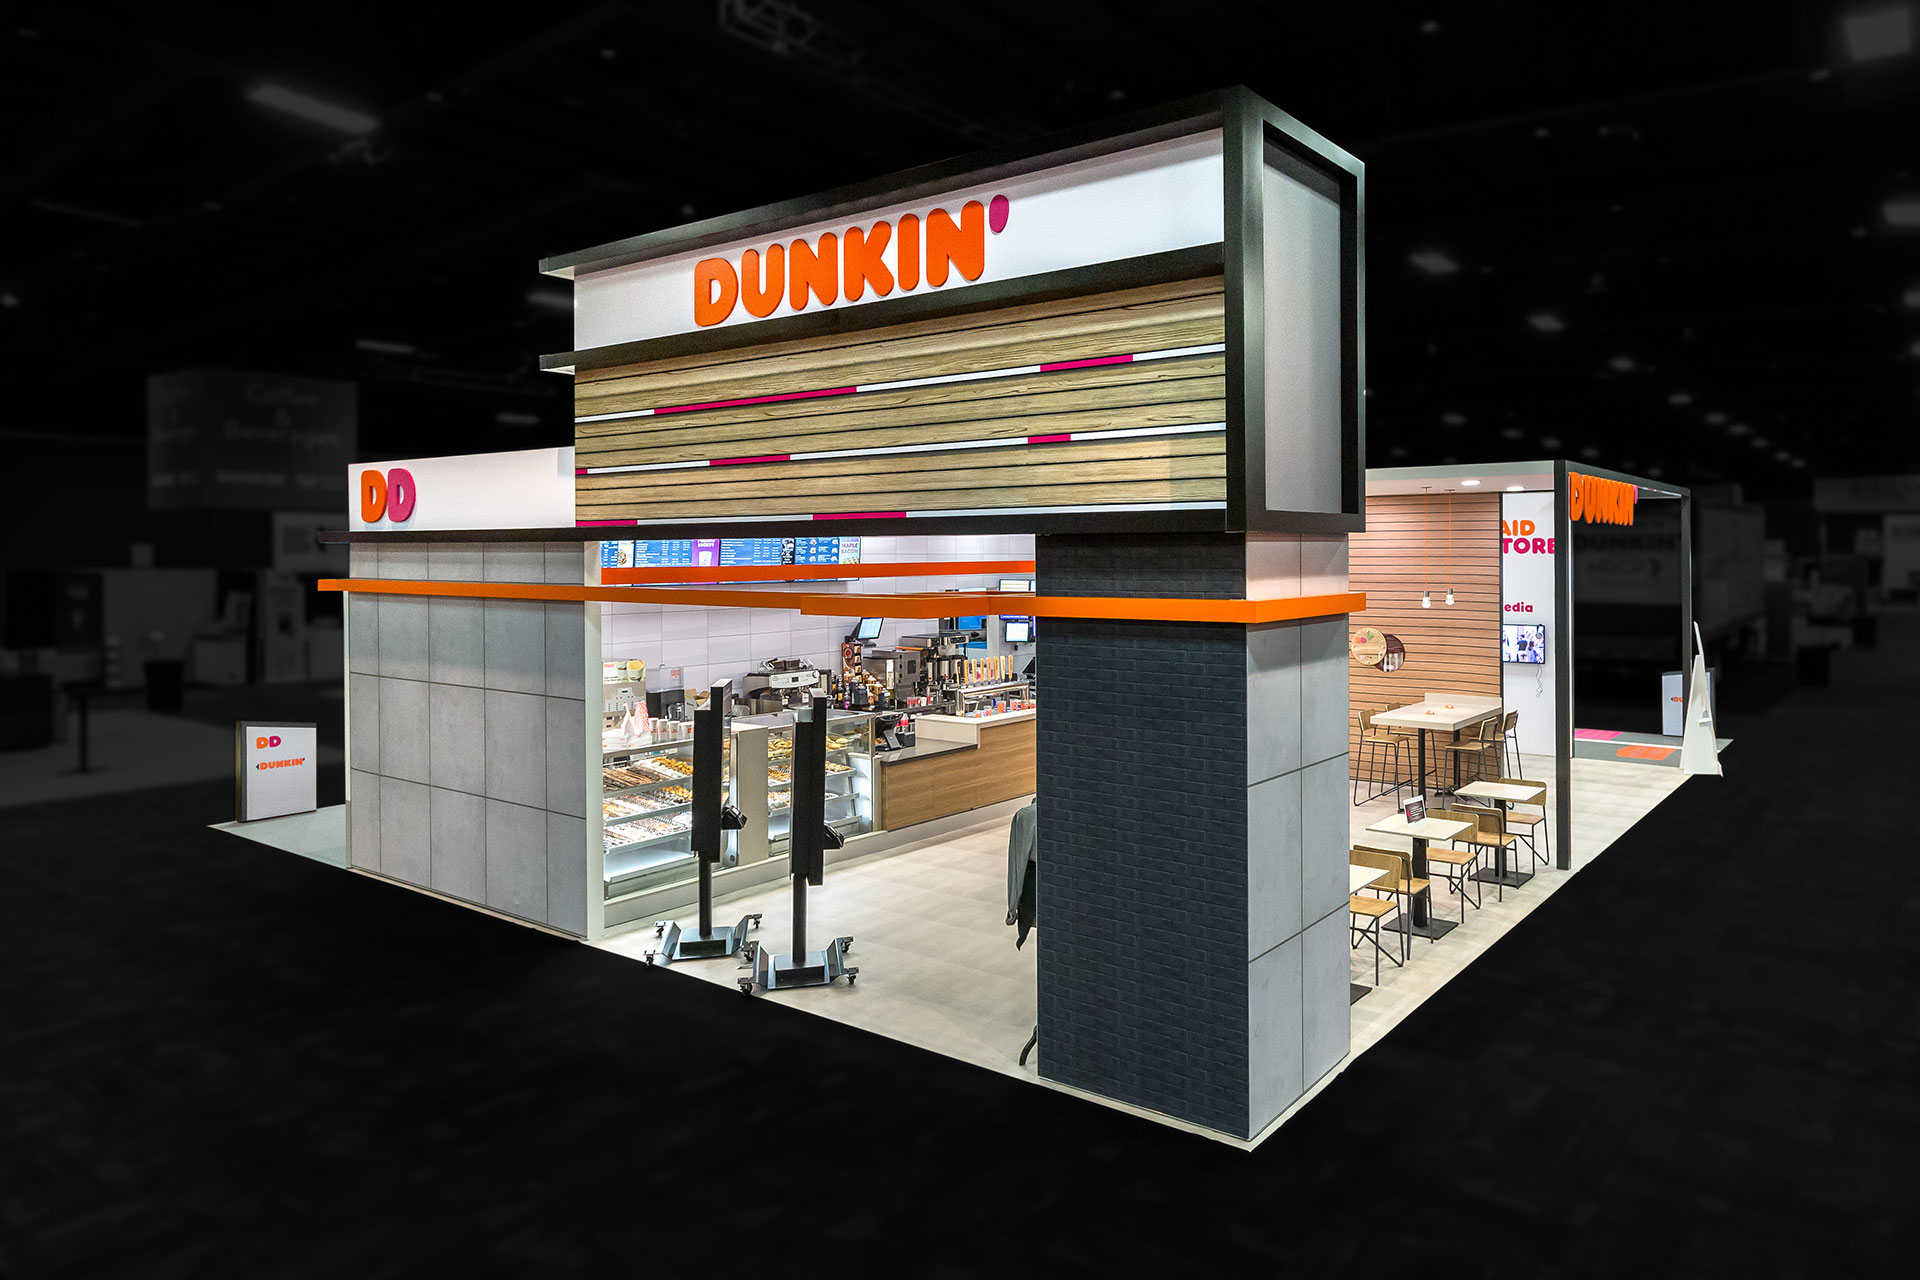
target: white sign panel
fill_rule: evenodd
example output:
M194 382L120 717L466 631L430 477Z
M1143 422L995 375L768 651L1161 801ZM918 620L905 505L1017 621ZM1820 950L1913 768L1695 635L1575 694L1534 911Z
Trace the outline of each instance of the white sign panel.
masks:
M1553 492L1503 493L1501 507L1502 533L1501 577L1503 625L1545 626L1545 663L1502 663L1502 699L1507 710L1520 713L1516 725L1521 753L1552 756L1557 742L1554 693L1557 667L1552 656L1557 626L1554 591L1555 542Z
M348 468L350 529L354 531L564 528L575 526L573 447L359 463Z
M317 806L317 729L313 723L273 723L240 721L236 725L237 768L236 787L237 820L248 821L314 811Z
M1222 136L1215 130L1004 180L956 187L951 192L841 218L576 277L575 347L583 350L721 326L1005 280L1222 241L1224 236Z

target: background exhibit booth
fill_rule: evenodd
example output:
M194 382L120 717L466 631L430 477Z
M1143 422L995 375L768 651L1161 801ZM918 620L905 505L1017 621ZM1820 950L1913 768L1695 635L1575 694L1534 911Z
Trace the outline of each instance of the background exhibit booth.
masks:
M1362 168L1351 156L1239 89L1051 139L550 259L542 269L575 284L576 350L543 362L575 379L576 443L543 458L431 459L357 467L352 577L329 584L347 592L353 866L610 946L651 944L650 920L691 905L687 862L661 883L609 889L606 833L603 668L660 622L659 657L686 697L757 662L754 636L784 630L780 648L839 641L854 618L884 616L897 637L970 616L1036 619L1040 710L953 717L955 815L873 806L875 776L939 763L880 764L867 719L832 720L828 756L853 775L838 801L842 859L1035 795L1041 857L1038 954L1027 996L1044 1080L1242 1141L1258 1135L1348 1055L1347 615L1365 603L1346 583L1347 536L1362 527ZM731 797L747 818L714 888L778 893L786 859L769 809L792 712L736 717L728 741ZM858 539L860 563L659 563L619 566L618 544ZM858 989L798 993L817 1009L887 1000L888 967L869 950ZM973 905L1012 955L999 889ZM531 490L497 488L490 464L538 473ZM652 737L622 760L672 769ZM957 936L943 957L960 973L978 939ZM971 999L963 976L918 999ZM783 916L767 912L760 932L776 947ZM1038 579L1035 591L998 591L1000 579ZM710 625L721 614L748 624L731 636ZM830 876L813 910L838 905Z

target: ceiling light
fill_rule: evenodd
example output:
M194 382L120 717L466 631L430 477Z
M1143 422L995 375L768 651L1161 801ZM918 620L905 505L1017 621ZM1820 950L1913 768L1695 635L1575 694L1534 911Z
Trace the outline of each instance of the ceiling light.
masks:
M247 97L251 101L345 133L363 135L370 133L379 127L379 121L374 117L288 89L279 85L269 83L259 86L248 92Z
M1460 482L1463 487L1478 487L1482 482L1478 479L1473 479L1464 479Z
M1776 451L1775 456L1776 460L1783 461L1789 461L1793 454L1788 450L1782 449Z
M511 411L500 411L495 416L495 422L506 425L539 425L540 419L537 415Z
M1744 423L1736 423L1730 425L1727 429L1729 435L1734 436L1746 435L1749 431L1748 425Z
M1920 227L1920 195L1904 194L1883 202L1883 217L1890 226L1907 228Z
M17 301L11 293L0 297L0 305L12 306L17 305ZM1920 359L1920 340L1915 340L1909 347L1909 354Z
M535 288L526 295L526 301L533 305L555 310L573 310L573 297L568 293L550 289Z
M1440 30L1440 25L1437 20L1429 19L1421 23L1419 29L1422 34L1430 35L1435 34Z
M1791 460L1791 466L1797 469L1804 469L1807 464L1806 458L1796 457Z
M1705 416L1705 421L1710 424L1717 425L1727 422L1727 415L1723 412L1718 411L1708 412Z
M353 345L360 350L385 354L404 355L412 354L417 350L413 344L378 339L362 338L355 340Z
M1592 446L1586 446L1581 449L1581 457L1588 459L1593 459L1600 456L1600 451L1598 447Z
M1911 18L1906 5L1896 6L1853 14L1843 19L1843 31L1850 59L1856 63L1903 55L1912 50Z
M1426 273L1437 275L1453 274L1459 270L1459 265L1452 257L1440 251L1429 249L1414 252L1409 255L1409 262Z
M1441 421L1445 424L1451 426L1456 426L1463 425L1466 420L1463 414L1456 412L1448 412L1441 415Z
M1506 492L1519 492L1524 491L1524 486L1520 484L1514 484L1506 487Z
M1668 395L1668 403L1677 406L1684 406L1692 403L1693 398L1690 393L1682 392L1676 392Z
M1545 333L1554 333L1563 331L1565 326L1561 319L1552 313L1542 312L1535 312L1528 317L1528 324L1537 331Z
M1501 434L1504 439L1515 440L1522 438L1524 434L1521 429L1513 427L1503 428Z
M1613 357L1609 361L1609 366L1618 372L1631 372L1636 366L1635 361L1629 356L1622 355Z
M1541 438L1541 446L1546 449L1551 450L1558 449L1561 444L1561 440L1555 436L1546 436Z

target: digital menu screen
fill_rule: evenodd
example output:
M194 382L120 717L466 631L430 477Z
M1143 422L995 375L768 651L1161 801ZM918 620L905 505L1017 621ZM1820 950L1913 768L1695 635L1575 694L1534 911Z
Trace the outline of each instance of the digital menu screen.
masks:
M860 563L860 537L771 537L767 538L602 541L601 564L604 568L662 568L720 566L836 565Z

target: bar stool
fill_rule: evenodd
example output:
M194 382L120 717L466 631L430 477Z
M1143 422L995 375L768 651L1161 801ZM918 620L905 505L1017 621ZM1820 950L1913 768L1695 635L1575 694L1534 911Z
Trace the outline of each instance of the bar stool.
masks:
M1403 739L1398 735L1382 732L1372 726L1372 717L1377 713L1370 708L1357 711L1359 726L1358 766L1352 780L1352 802L1355 807L1389 793L1394 794L1397 801L1399 791L1410 784L1410 780L1403 772L1405 767L1401 758ZM1371 790L1363 797L1360 792L1363 779L1371 784L1374 773L1379 772L1383 756L1386 761L1386 771L1391 781L1390 785Z
M1519 773L1522 767L1518 745L1517 732L1518 711L1509 711L1505 717L1500 730L1500 736L1503 746L1503 768L1510 756L1513 773Z
M1445 744L1441 748L1453 756L1456 783L1460 780L1459 775L1464 772L1468 774L1467 781L1493 776L1497 771L1502 744L1498 736L1498 717L1491 717L1467 726L1457 741Z
M1523 812L1509 805L1505 816L1508 829L1525 841L1536 863L1544 865L1550 861L1551 849L1551 824L1548 820L1546 797L1544 793L1538 803L1539 813ZM1502 777L1497 782L1509 785L1533 787L1545 790L1545 783L1518 778ZM1537 830L1542 840L1537 843L1534 837ZM1541 851L1544 842L1545 854Z

